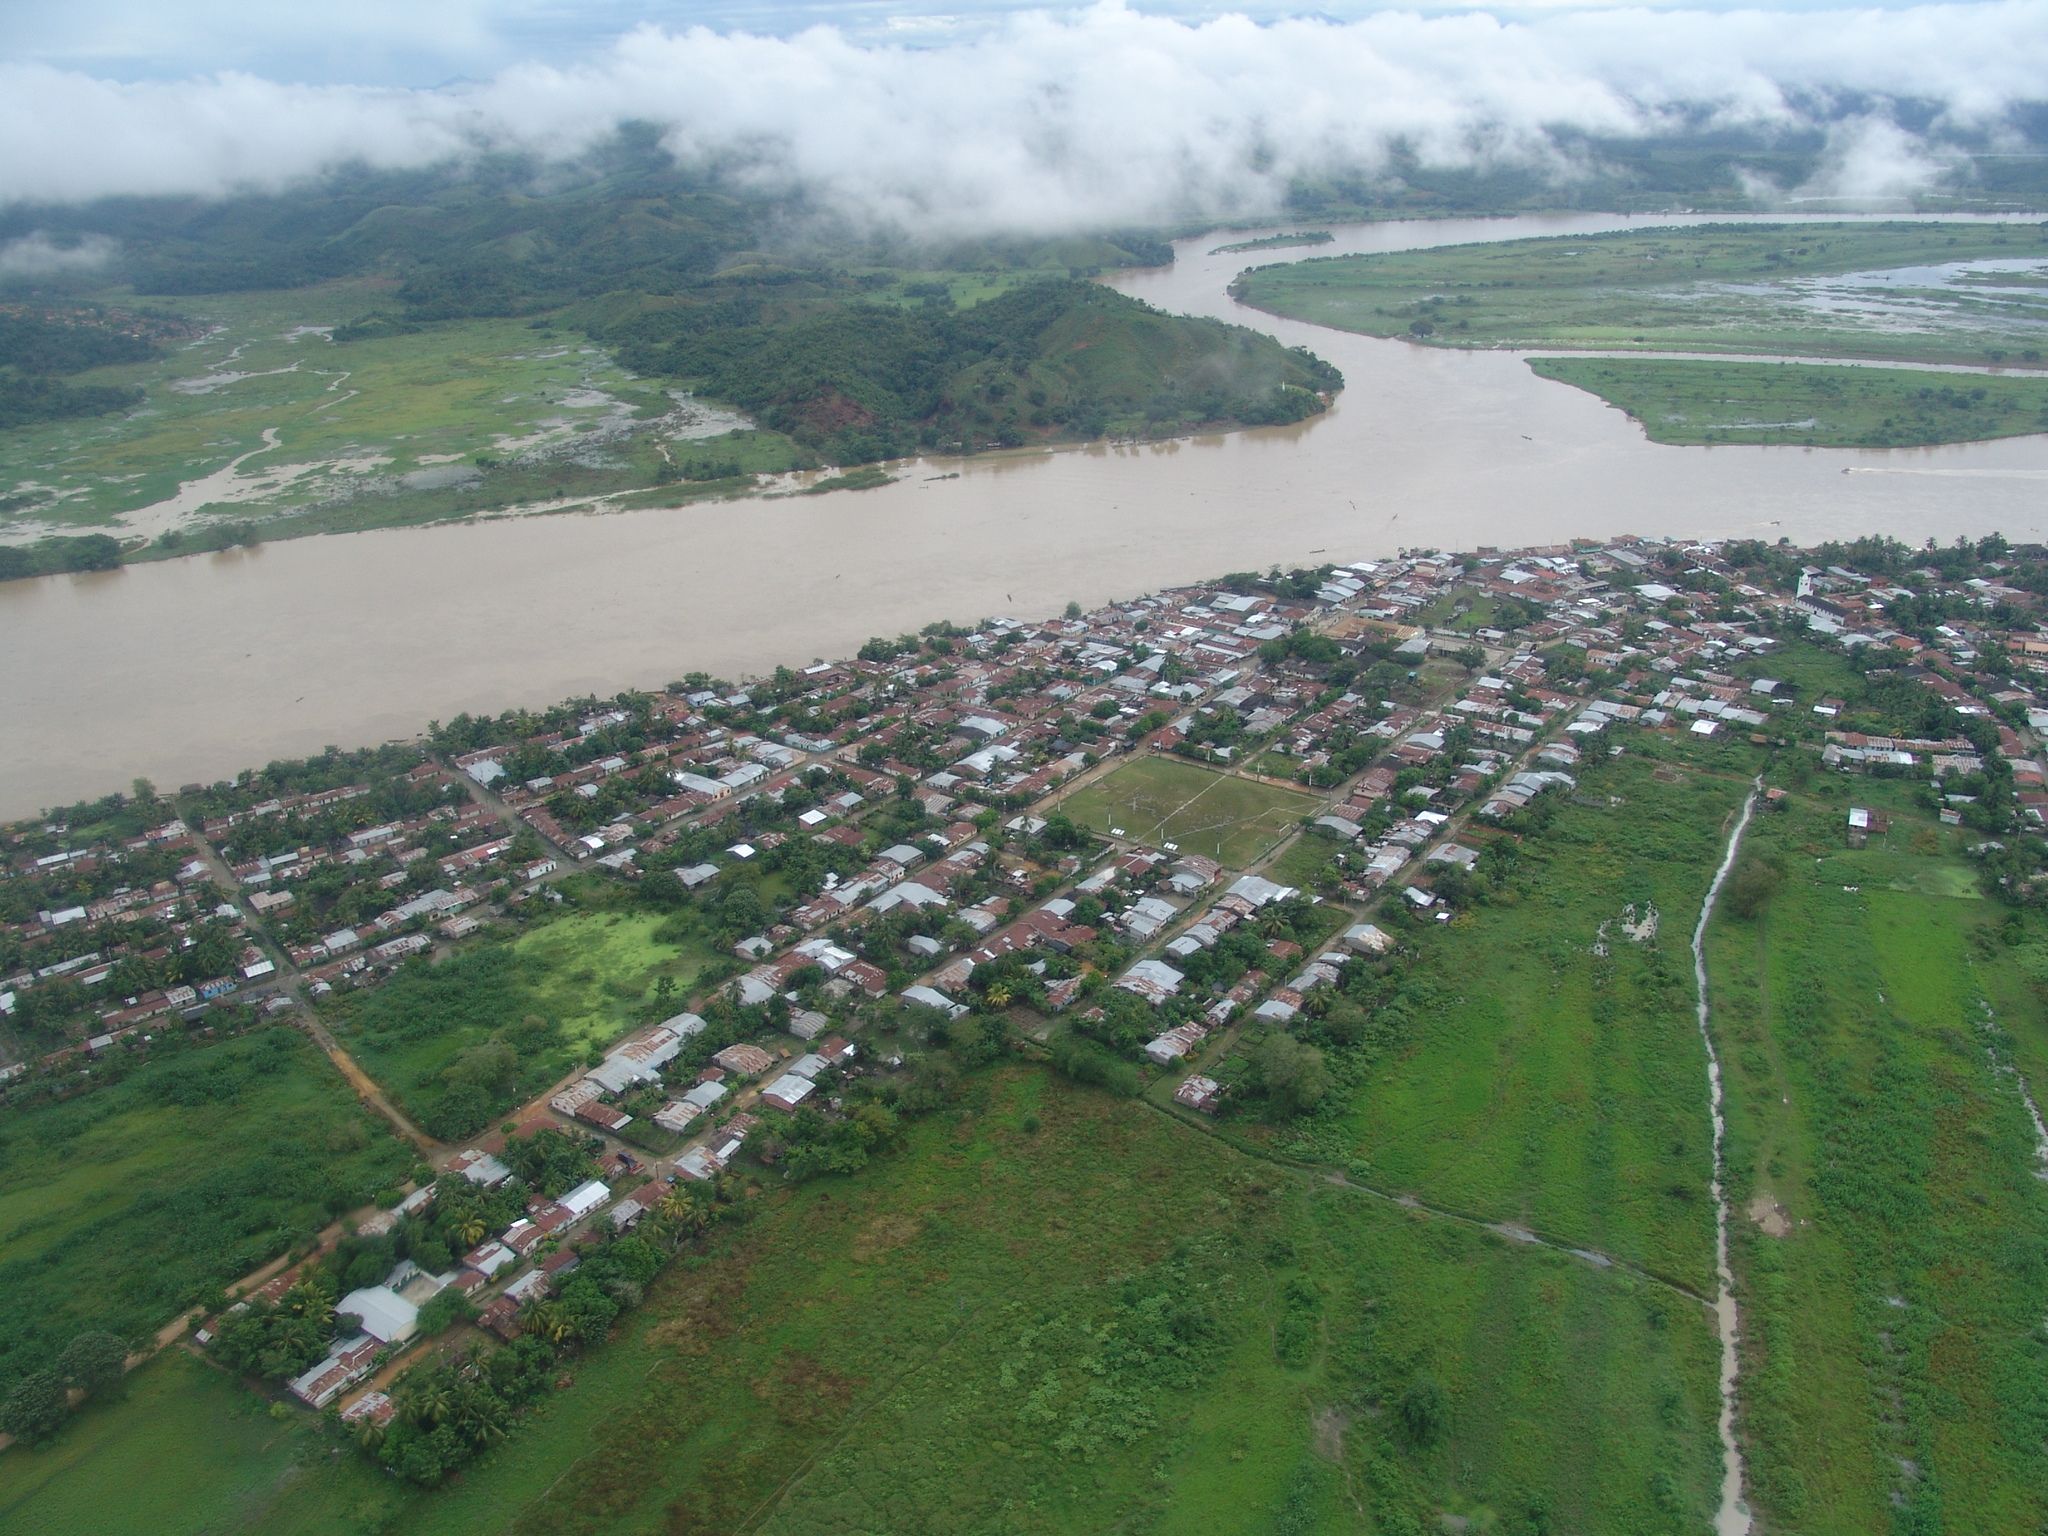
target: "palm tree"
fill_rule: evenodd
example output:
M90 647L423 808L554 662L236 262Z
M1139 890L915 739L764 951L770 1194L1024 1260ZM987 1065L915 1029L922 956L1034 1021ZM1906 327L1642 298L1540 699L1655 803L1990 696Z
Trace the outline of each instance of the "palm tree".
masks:
M403 1395L403 1410L412 1422L436 1427L447 1418L454 1405L449 1381L444 1373L435 1370L419 1381L408 1383Z
M488 1229L480 1213L472 1212L461 1219L456 1229L457 1235L466 1248L472 1248L481 1241Z
M319 1328L325 1328L331 1321L333 1314L332 1299L324 1289L309 1278L295 1283L282 1294L279 1301L280 1309L293 1316L305 1318Z
M705 1220L702 1208L693 1196L680 1188L672 1188L660 1201L656 1212L659 1219L683 1233L694 1233L702 1230Z
M552 1300L542 1300L532 1305L527 1311L527 1329L555 1345L563 1343L573 1329L567 1312L560 1303Z

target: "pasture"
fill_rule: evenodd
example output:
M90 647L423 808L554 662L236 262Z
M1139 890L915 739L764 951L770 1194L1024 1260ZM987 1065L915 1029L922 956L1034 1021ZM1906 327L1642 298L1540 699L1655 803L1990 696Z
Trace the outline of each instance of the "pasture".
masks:
M778 435L746 432L744 419L693 403L680 408L665 388L625 371L579 332L519 319L466 319L336 341L329 334L394 301L376 282L350 280L289 291L189 296L145 305L175 311L207 331L147 362L89 370L81 382L142 388L145 404L133 412L24 427L0 435L0 493L27 482L56 491L54 504L36 493L7 517L68 532L171 534L152 554L199 548L224 524L250 522L267 537L424 521L557 497L602 494L650 485L668 454L677 465L701 458L781 470L796 458ZM178 497L179 503L135 520L131 515ZM110 304L134 305L133 296L109 294Z
M2035 226L1925 223L1782 225L1744 223L1541 238L1360 256L1322 258L1254 269L1232 289L1256 308L1341 329L1453 347L1565 348L1652 352L1701 352L2039 366L2048 296L2037 274L2048 265L2048 239Z
M2036 1142L2010 1064L2018 1060L2041 1089L2040 987L2026 975L2045 942L2042 922L1981 898L1960 848L1975 835L1939 826L1904 785L1826 774L1792 795L1787 810L1758 819L1747 855L1783 871L1769 902L1754 918L1718 915L1708 945L1716 1018L1728 1075L1730 1184L1737 1275L1745 1290L1744 1420L1759 1504L1774 1525L1826 1535L1938 1519L1949 1530L2031 1530L2048 1518L2048 1355L2039 1326L2048 1309L2048 1187L2036 1176ZM1886 809L1891 829L1859 850L1844 845L1850 803Z

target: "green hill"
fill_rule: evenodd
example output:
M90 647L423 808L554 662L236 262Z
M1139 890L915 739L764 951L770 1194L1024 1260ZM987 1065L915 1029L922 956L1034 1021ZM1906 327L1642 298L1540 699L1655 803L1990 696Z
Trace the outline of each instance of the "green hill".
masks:
M688 379L707 395L737 403L772 428L836 462L860 462L934 448L963 449L1178 430L1212 423L1265 424L1297 420L1318 410L1342 379L1326 363L1241 327L1171 316L1093 284L1050 278L1026 283L968 309L913 308L813 297L736 298L696 307L655 302L599 324L595 331L636 371Z

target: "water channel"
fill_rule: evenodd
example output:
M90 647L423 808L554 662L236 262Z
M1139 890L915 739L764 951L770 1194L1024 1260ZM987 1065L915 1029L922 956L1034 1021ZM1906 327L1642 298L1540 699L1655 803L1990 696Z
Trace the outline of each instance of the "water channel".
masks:
M2048 436L1936 449L1871 451L1660 447L1595 397L1536 378L1517 355L1424 349L1262 316L1229 299L1227 282L1249 262L1622 227L1646 220L1586 215L1352 225L1315 250L1213 256L1217 235L1181 243L1174 267L1116 275L1114 285L1165 309L1230 317L1318 351L1343 369L1348 386L1330 413L1291 427L1167 442L904 464L896 484L879 490L670 510L517 518L296 540L98 574L0 584L0 817L126 787L139 774L168 786L287 756L413 734L430 719L662 683L696 669L732 676L849 652L868 636L1006 612L1023 618L1239 569L1387 555L1404 546L1509 546L1626 533L1819 539L1879 531L1915 541L1999 530L2016 539L2048 537Z

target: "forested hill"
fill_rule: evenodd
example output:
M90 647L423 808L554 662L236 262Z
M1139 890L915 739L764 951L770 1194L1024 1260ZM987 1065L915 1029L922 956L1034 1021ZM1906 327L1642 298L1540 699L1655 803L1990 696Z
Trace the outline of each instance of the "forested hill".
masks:
M825 299L776 303L755 295L620 314L592 326L636 371L695 380L706 394L731 401L836 463L864 462L932 448L958 449L1220 422L1273 425L1313 414L1342 379L1327 363L1252 331L1210 320L1175 317L1093 284L1052 278L1026 284L963 310L932 303L917 308Z
M0 241L39 230L46 239L108 241L120 256L96 281L124 280L136 294L170 298L355 284L363 309L333 332L338 344L427 333L463 320L516 317L581 328L635 370L738 405L814 460L850 464L912 452L1290 421L1317 411L1342 380L1320 361L1245 329L1169 316L1080 280L1107 268L1171 261L1171 246L1140 232L966 241L856 228L795 194L769 195L675 163L647 134L629 130L572 174L512 158L438 173L341 172L313 187L216 201L127 199L79 208L16 208L0 216Z

